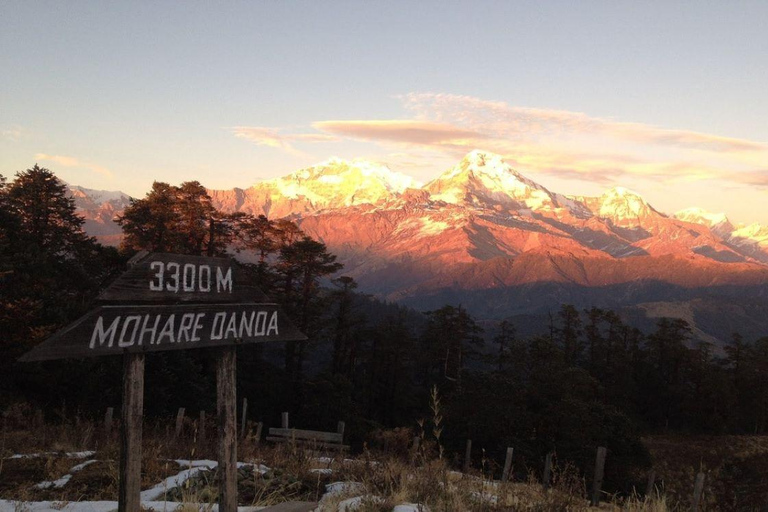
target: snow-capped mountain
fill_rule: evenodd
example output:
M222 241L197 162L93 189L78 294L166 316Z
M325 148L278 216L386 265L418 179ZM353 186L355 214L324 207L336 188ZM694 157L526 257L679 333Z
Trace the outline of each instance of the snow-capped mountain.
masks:
M208 190L216 207L227 212L243 211L275 218L292 217L307 234L324 242L365 291L420 307L438 307L447 302L461 302L482 316L495 316L542 309L564 302L608 307L689 297L693 290L750 290L768 294L768 228L758 225L734 227L725 215L690 208L669 216L657 210L639 194L618 186L596 197L569 196L551 191L511 168L499 155L475 150L424 186L404 175L377 164L335 158L282 177L260 182L247 189ZM72 188L82 212L91 219L85 228L93 234L120 233L111 220L127 203L127 195Z
M674 214L675 218L683 221L706 226L721 237L728 238L735 229L727 217L724 213L712 213L697 207L693 207L681 210Z
M272 218L310 214L321 210L347 207L362 204L372 204L398 197L409 188L420 188L421 184L406 175L392 171L388 167L362 161L346 161L335 157L314 166L300 170L287 176L258 183L247 189L236 189L229 191L210 191L215 203L224 209L266 215Z
M117 245L121 238L121 229L114 221L114 217L125 209L130 204L130 197L125 193L118 191L110 191L89 189L81 186L67 185L80 215L85 218L84 230L90 235L95 237L102 243L109 245Z
M512 168L497 155L476 150L470 153L460 162L424 187L429 192L432 201L442 201L452 204L463 204L485 206L497 206L536 210L556 208L559 204L555 196L542 186L526 178Z
M660 213L639 194L617 186L598 197L574 197L554 193L511 168L499 155L474 150L451 168L421 188L403 176L369 164L332 160L275 180L260 183L245 191L211 192L217 206L229 211L243 210L275 217L292 216L307 233L323 241L346 265L346 270L370 290L397 299L443 288L474 289L501 288L525 283L568 282L586 286L607 286L639 280L659 280L685 286L708 286L713 284L768 279L768 267L762 265L753 246L745 247L716 231L708 216L678 218Z

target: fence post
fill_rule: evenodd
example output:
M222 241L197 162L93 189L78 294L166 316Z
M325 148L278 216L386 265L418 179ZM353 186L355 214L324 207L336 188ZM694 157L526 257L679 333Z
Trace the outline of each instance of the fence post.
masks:
M655 480L656 474L655 470L651 470L648 476L647 484L645 492L646 497L654 495L655 487Z
M113 407L108 407L105 414L104 425L104 429L107 436L111 435L112 426L113 422L113 415L114 411Z
M464 461L463 472L466 473L468 472L470 467L471 461L471 456L472 440L468 438L466 445L465 456Z
M509 480L510 472L512 463L513 449L512 447L508 447L506 453L506 457L503 470L502 477L502 482L505 482Z
M546 491L549 488L552 463L553 454L551 452L546 455L545 460L544 471L542 481L543 486Z
M705 475L702 471L696 475L694 488L692 510L694 512L698 512L700 502L703 492L705 479Z
M241 425L241 430L240 437L243 438L245 437L246 428L247 406L247 398L243 398L242 414Z
M343 421L339 421L337 425L337 433L341 435L343 439L343 437L345 430L345 422Z
M206 438L206 414L204 410L201 410L199 414L198 436L198 440L202 443L204 443Z
M258 422L256 426L256 431L255 438L256 444L259 444L262 433L263 426L263 422Z
M182 407L178 409L176 420L174 438L178 438L182 431L183 425L183 421L185 413L185 408Z
M284 429L288 429L289 427L289 413L287 412L283 412L282 415L282 428Z
M596 456L591 505L594 506L598 506L599 502L604 474L604 468L607 449L604 447L598 447Z

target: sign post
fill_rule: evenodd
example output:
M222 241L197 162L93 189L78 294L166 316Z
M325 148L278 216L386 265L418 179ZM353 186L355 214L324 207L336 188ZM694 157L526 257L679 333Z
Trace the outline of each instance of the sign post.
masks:
M219 512L237 512L237 465L236 384L236 346L220 348L216 365L217 395L218 439Z
M278 341L299 341L307 339L288 319L277 304L270 302L233 259L153 253L143 253L131 259L133 265L99 296L97 307L57 332L22 357L21 362L116 355L122 355L124 361L119 501L118 512L140 512L141 453L145 354L151 352L216 347L217 410L218 416L219 512L237 512L237 500L236 345Z
M123 387L121 437L121 451L119 485L118 512L132 512L140 510L142 442L145 355L140 353L132 353L123 356Z

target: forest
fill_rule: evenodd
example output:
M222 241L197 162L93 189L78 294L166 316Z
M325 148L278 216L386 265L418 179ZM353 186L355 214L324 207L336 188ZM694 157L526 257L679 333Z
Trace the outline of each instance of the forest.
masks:
M36 166L0 180L0 412L23 406L43 409L49 422L74 414L92 418L120 402L121 376L119 357L26 364L16 360L59 328L88 311L99 292L125 270L126 261L139 250L185 254L236 257L269 297L279 303L310 340L238 348L238 395L248 397L251 414L267 424L278 424L281 411L289 411L298 424L332 429L338 420L345 420L353 448L358 450L395 430L435 433L449 457L460 453L468 437L488 458L502 459L508 445L533 468L551 451L586 472L592 463L596 445L609 449L606 488L626 491L639 482L652 461L640 437L651 434L764 434L768 425L768 337L746 341L736 332L722 352L707 343L692 343L690 326L682 319L660 319L652 332L643 333L625 322L617 312L595 308L579 310L565 303L550 315L545 335L522 339L508 320L493 325L474 319L463 307L449 305L422 313L364 295L321 241L310 239L290 220L216 211L202 184L192 180L176 186L156 181L146 197L134 200L118 219L125 237L120 248L102 246L82 231L83 224L65 185L50 170ZM215 410L213 361L208 349L155 354L147 359L145 416L171 416L178 408Z

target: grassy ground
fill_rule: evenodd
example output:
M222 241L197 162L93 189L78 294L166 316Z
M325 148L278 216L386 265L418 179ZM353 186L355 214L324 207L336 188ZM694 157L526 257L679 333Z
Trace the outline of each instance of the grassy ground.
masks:
M239 504L244 505L271 505L286 501L321 501L324 510L334 511L343 500L363 494L360 511L390 511L399 503L423 503L433 511L567 511L587 510L588 481L567 463L554 468L551 488L545 491L532 474L525 482L494 483L489 464L474 468L466 475L452 470L433 448L414 453L407 447L413 433L407 432L400 436L402 447L390 435L389 442L345 460L342 456L322 460L298 447L265 445L249 436L239 441L238 460L267 466L266 473L247 466L239 470ZM80 420L57 425L45 424L32 418L10 425L6 421L0 442L0 499L64 502L117 499L119 448L116 428L109 434L100 425ZM768 437L653 437L645 440L653 455L659 492L653 499L607 497L602 510L655 511L688 510L696 472L705 471L707 483L702 510L761 510L768 498ZM199 426L188 418L178 438L173 431L173 419L145 425L142 470L142 489L148 489L186 468L173 460L216 459L213 422L205 427L211 438L204 441L199 438ZM217 498L216 470L202 470L183 486L169 491L166 499L183 503L213 503ZM67 484L57 489L36 489L37 483L59 479L84 460L67 457L66 452L93 450L95 462L75 473ZM357 486L326 495L326 485L335 481L357 482ZM8 458L18 453L44 453L36 458Z
M704 506L706 510L739 511L765 510L768 499L768 436L657 436L644 439L652 455L659 485L671 502L690 503L695 477L698 472L704 472L706 476Z

